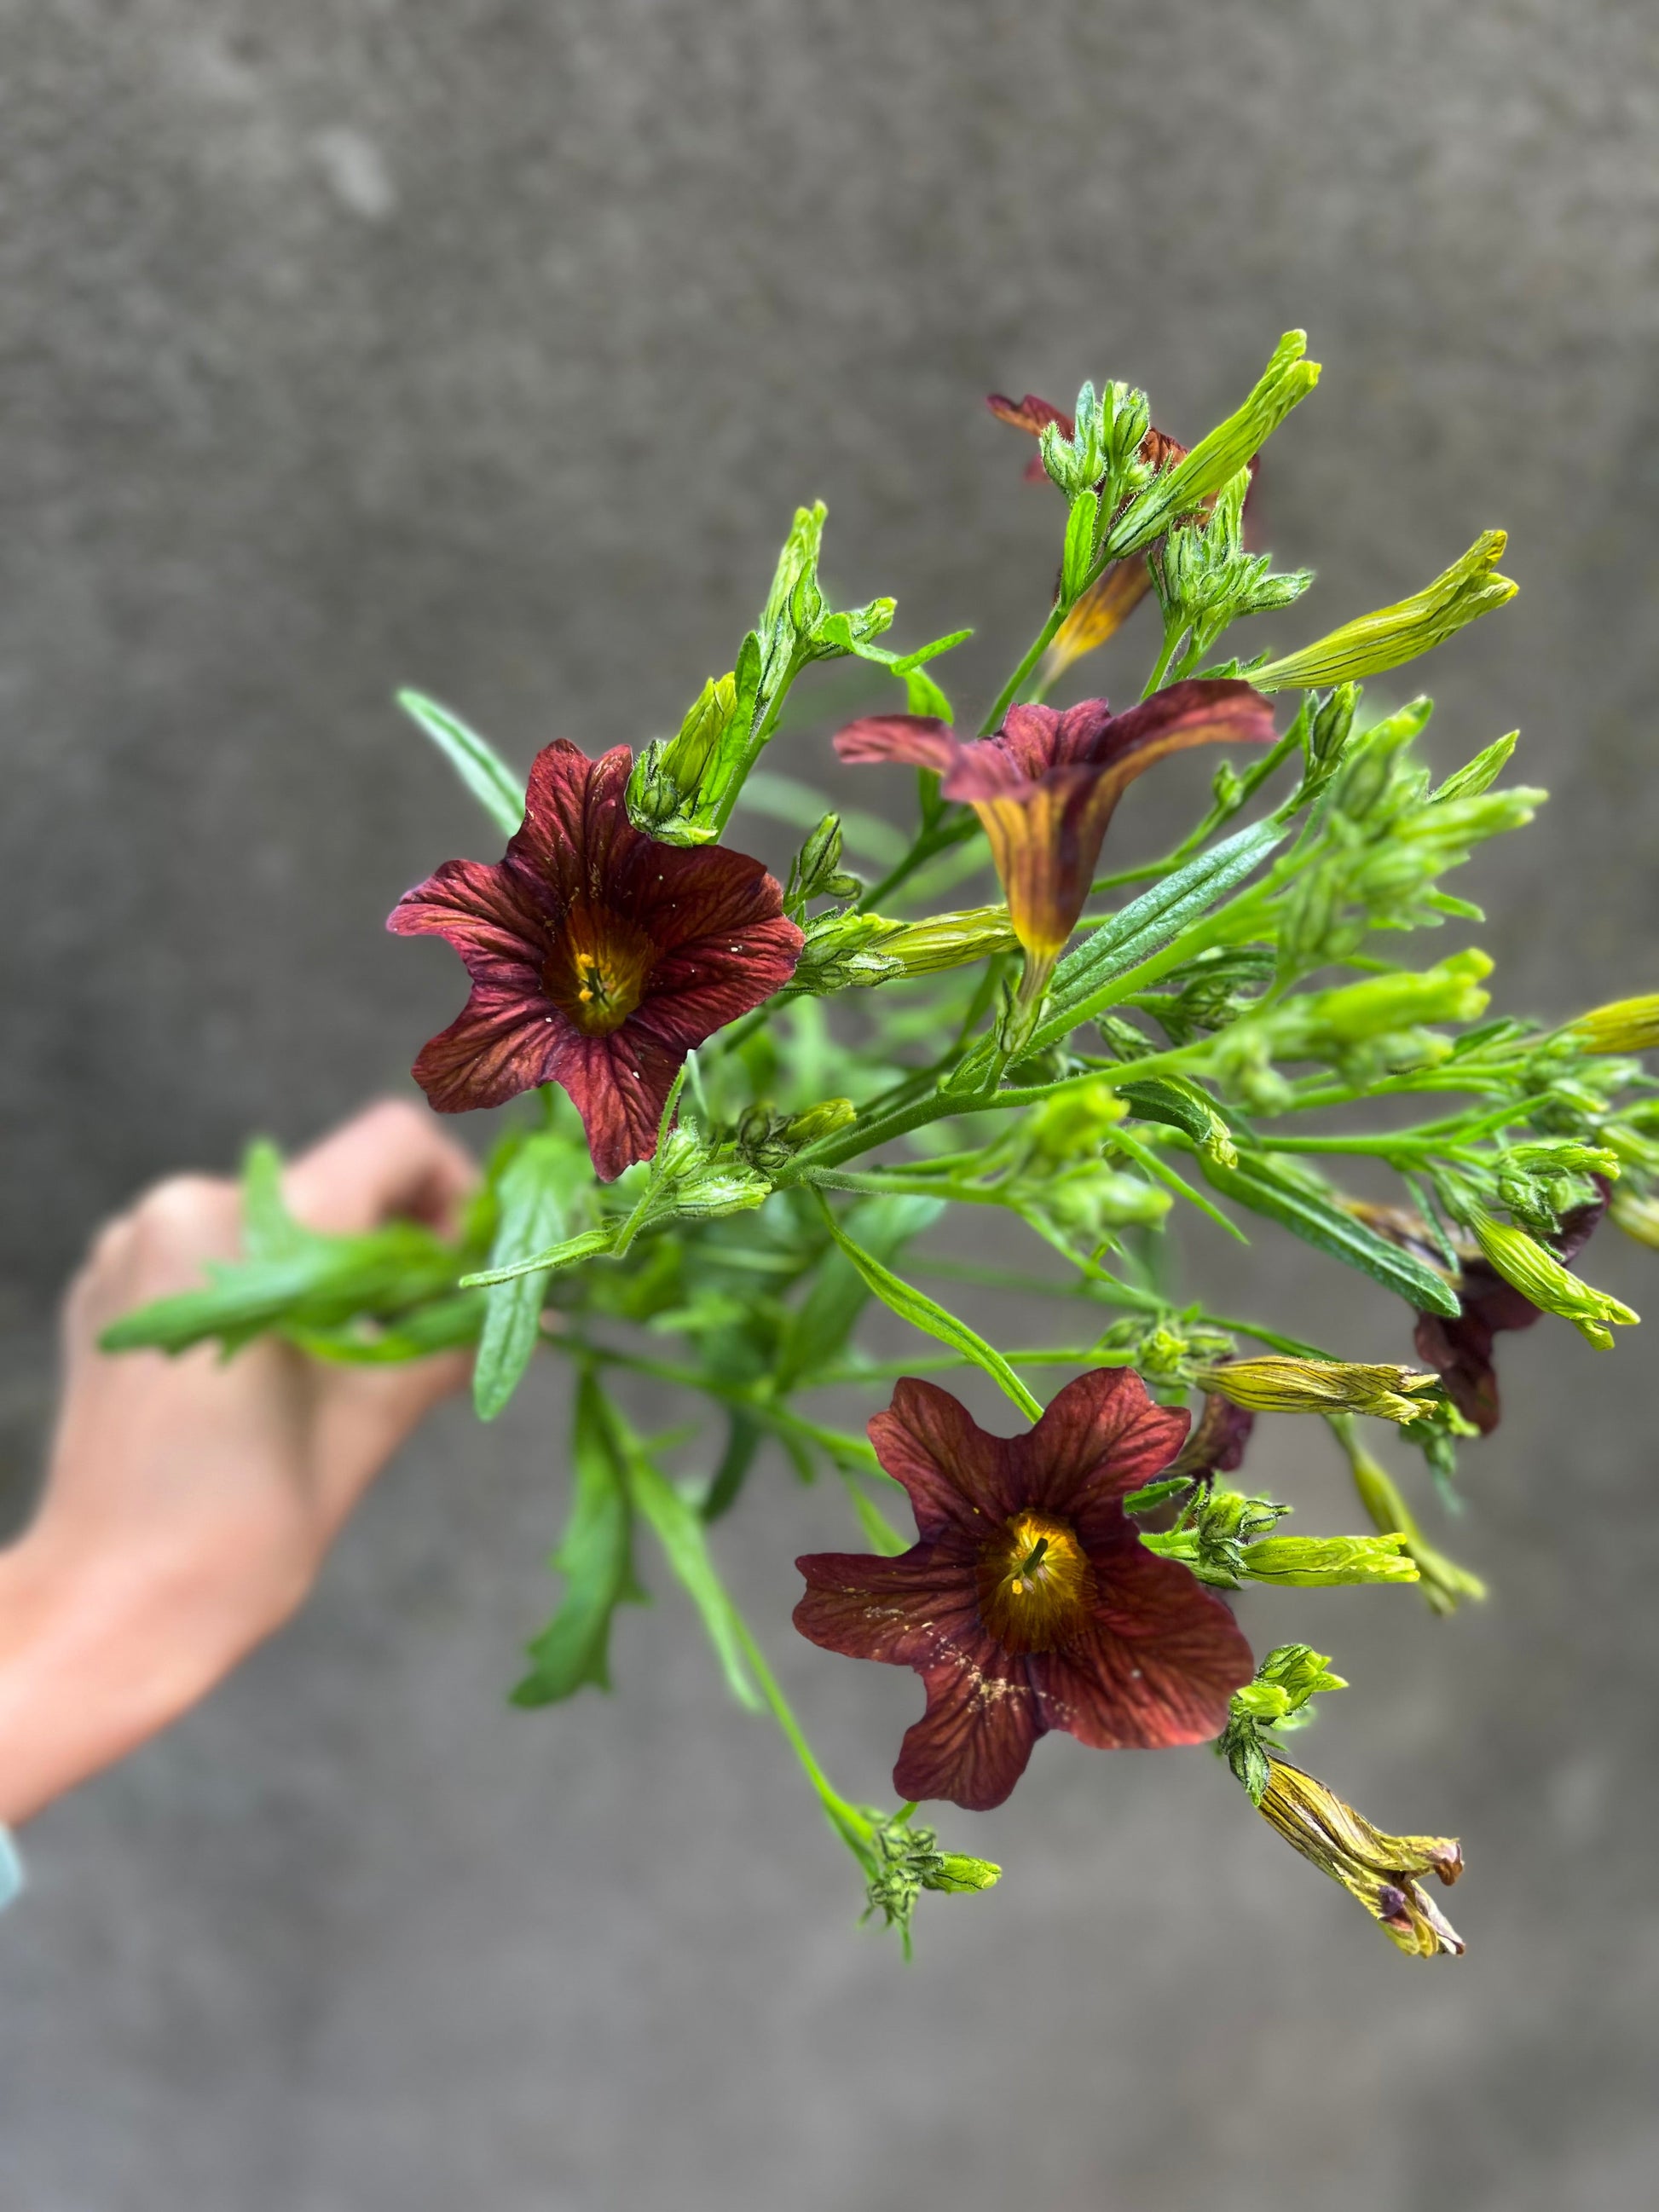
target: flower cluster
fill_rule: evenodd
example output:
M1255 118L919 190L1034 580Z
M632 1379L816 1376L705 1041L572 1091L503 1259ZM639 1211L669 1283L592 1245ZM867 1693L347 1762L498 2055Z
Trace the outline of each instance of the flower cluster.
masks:
M878 1921L908 1946L921 1897L983 1895L1000 1870L916 1820L923 1800L978 1812L1005 1802L1047 1733L1098 1751L1208 1743L1275 1833L1337 1883L1413 1958L1462 1950L1426 1886L1462 1871L1455 1840L1383 1832L1286 1755L1283 1741L1342 1680L1306 1644L1251 1654L1252 1589L1377 1587L1449 1617L1486 1587L1442 1549L1432 1517L1498 1420L1498 1340L1553 1316L1603 1351L1637 1315L1574 1268L1601 1218L1659 1247L1659 1101L1639 1056L1659 1047L1659 993L1623 997L1547 1029L1492 1010L1492 959L1474 944L1413 963L1411 933L1480 918L1447 879L1535 814L1546 794L1502 781L1517 735L1497 736L1439 782L1419 756L1429 700L1368 712L1363 679L1402 666L1511 597L1493 531L1413 594L1299 642L1293 614L1311 579L1256 545L1250 496L1261 448L1318 381L1301 332L1286 333L1237 409L1188 448L1153 427L1147 397L1123 380L1084 385L1074 410L994 397L993 410L1031 435L1066 513L1058 561L1027 579L1036 635L968 735L940 678L966 629L899 649L891 598L836 607L818 576L825 509L798 510L755 622L669 736L590 757L560 740L520 774L448 710L414 693L404 701L507 843L498 862L449 860L396 902L391 931L447 939L471 979L465 1006L416 1058L413 1076L441 1113L523 1103L495 1133L477 1200L453 1239L407 1222L349 1238L317 1236L288 1218L270 1148L249 1152L242 1257L112 1328L112 1347L239 1346L267 1332L319 1358L383 1363L471 1346L477 1413L499 1415L539 1352L572 1364L568 1524L555 1557L562 1592L513 1697L527 1710L605 1686L651 1558L687 1593L732 1696L774 1717ZM837 1790L718 1572L720 1522L772 1461L841 1486L860 1548L805 1553L794 1625L811 1645L917 1673L926 1705L899 1743L887 1808ZM1160 1239L1177 1218L1192 1237L1289 1236L1321 1291L1317 1345L1177 1291ZM1127 787L1156 763L1192 747L1223 748L1200 817L1166 854L1099 856ZM787 736L823 662L842 662L840 761L917 767L914 818L887 818L898 783L848 775L845 805ZM1312 1423L1361 1524L1285 1531L1279 1456L1289 1422ZM1146 683L1134 705L1049 699L1078 657L1128 627L1147 601ZM1015 1430L987 1429L925 1367L1001 1392ZM1419 1365L1359 1328L1379 1295L1398 1300ZM1006 1320L1016 1295L1063 1317L1036 1343ZM788 823L777 876L733 845ZM905 1336L896 1362L860 1333L875 1307ZM675 1395L671 1429L632 1403L647 1388ZM1364 1441L1430 1472L1424 1494ZM1344 1307L1344 1270L1372 1303Z

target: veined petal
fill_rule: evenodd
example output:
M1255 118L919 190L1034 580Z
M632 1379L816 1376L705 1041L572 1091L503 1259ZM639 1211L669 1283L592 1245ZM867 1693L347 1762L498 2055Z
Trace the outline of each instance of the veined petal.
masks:
M945 1549L926 1542L896 1558L839 1553L805 1555L794 1563L809 1586L792 1616L797 1630L817 1645L839 1653L887 1663L921 1667L949 1656L975 1653L984 1632L979 1622L970 1572L965 1575L959 1542Z
M897 1382L890 1407L871 1419L866 1430L882 1467L907 1489L922 1540L933 1540L954 1528L980 1541L1016 1510L1019 1502L1012 1476L1010 1443L981 1429L963 1405L949 1393L926 1380L907 1377Z
M1092 1548L1097 1517L1104 1514L1109 1526L1128 1528L1118 1501L1164 1471L1177 1455L1190 1426L1185 1411L1159 1407L1151 1399L1139 1376L1131 1369L1106 1368L1081 1375L1060 1391L1029 1435L1015 1443L1017 1482L1022 1502L1070 1518Z
M972 1811L988 1809L1006 1801L1026 1767L1034 1742L1044 1729L1026 1670L1027 1662L1003 1652L983 1631L975 1645L920 1668L927 1694L927 1713L907 1731L893 1774L894 1789L905 1799L945 1798Z
M1097 1618L1083 1636L1054 1650L1034 1653L1026 1661L1044 1725L1065 1730L1095 1748L1162 1747L1212 1740L1226 1723L1229 1698L1253 1675L1254 1657L1226 1607L1170 1562L1150 1559L1152 1565L1170 1568L1186 1582L1188 1603L1178 1619L1166 1613L1154 1637L1127 1638Z
M386 922L389 933L405 935L428 934L441 937L459 952L471 974L495 974L505 963L532 970L545 955L539 915L511 875L499 865L458 860L443 862L433 875L403 895Z
M581 1118L598 1179L611 1182L630 1164L653 1158L663 1109L686 1052L684 1045L665 1046L641 1024L637 1011L617 1030L601 1036L584 1036L569 1024L547 1073L564 1088Z
M532 999L525 991L477 981L459 1017L422 1048L411 1071L436 1112L453 1113L496 1106L553 1076L573 1032L562 1016L547 1002Z
M866 716L842 727L833 740L840 759L854 763L888 762L907 763L944 771L965 750L945 723L937 718L910 715Z

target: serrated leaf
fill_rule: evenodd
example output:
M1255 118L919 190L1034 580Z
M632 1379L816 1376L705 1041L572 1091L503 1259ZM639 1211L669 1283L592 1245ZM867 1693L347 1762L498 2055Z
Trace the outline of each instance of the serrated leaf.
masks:
M1236 1168L1224 1168L1200 1153L1197 1157L1206 1180L1218 1193L1278 1223L1309 1243L1364 1273L1401 1297L1416 1310L1455 1317L1460 1311L1459 1299L1441 1275L1365 1227L1360 1221L1305 1187L1277 1172L1256 1155L1243 1155Z
M492 1269L511 1266L562 1241L569 1234L582 1192L593 1188L592 1171L586 1147L549 1131L530 1135L511 1158L497 1184L499 1221L489 1261ZM492 1420L506 1407L532 1358L539 1335L542 1305L552 1269L540 1268L497 1282L485 1290L483 1318L473 1374L474 1406L481 1420Z
M526 779L514 774L483 738L441 704L412 690L398 692L398 703L417 723L447 759L461 781L504 835L510 838L523 823Z
M630 1503L620 1455L605 1416L605 1401L592 1374L584 1374L577 1387L572 1431L573 1499L563 1537L550 1564L567 1579L565 1591L551 1623L528 1647L532 1669L511 1693L514 1704L530 1708L561 1700L586 1685L610 1689L608 1642L613 1614L619 1602L645 1601L632 1571Z

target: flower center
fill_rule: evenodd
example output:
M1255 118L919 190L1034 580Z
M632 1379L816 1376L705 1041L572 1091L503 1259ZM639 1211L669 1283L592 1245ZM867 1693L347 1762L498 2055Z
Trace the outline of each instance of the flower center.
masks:
M561 932L542 969L543 987L584 1035L604 1036L618 1029L639 1005L654 963L656 948L648 933L634 922L606 908L580 904L568 909Z
M1094 1571L1075 1534L1067 1522L1041 1512L1024 1510L1014 1515L981 1548L975 1575L979 1608L985 1626L1007 1652L1018 1653L1051 1650L1072 1638L1081 1627L1094 1594Z

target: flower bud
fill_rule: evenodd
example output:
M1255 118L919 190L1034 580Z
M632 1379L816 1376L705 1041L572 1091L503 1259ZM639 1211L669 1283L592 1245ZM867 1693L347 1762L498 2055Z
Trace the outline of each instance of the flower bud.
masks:
M851 1098L836 1097L821 1102L787 1120L783 1133L791 1144L803 1146L834 1133L857 1121L857 1109Z
M1659 1047L1659 994L1651 994L1608 1004L1583 1014L1567 1024L1564 1033L1589 1052L1602 1054L1637 1054Z
M1357 1495L1376 1529L1392 1534L1414 1561L1424 1597L1432 1611L1443 1616L1453 1613L1461 1601L1483 1600L1487 1594L1485 1583L1426 1541L1399 1489L1383 1468L1360 1446L1346 1424L1334 1424L1348 1456Z
M1375 1536L1343 1536L1319 1539L1270 1536L1245 1547L1242 1570L1250 1579L1291 1587L1314 1588L1359 1584L1415 1583L1420 1575L1402 1534L1394 1533Z
M1519 588L1513 581L1492 572L1507 544L1504 532L1486 531L1459 560L1421 591L1402 601L1354 620L1321 640L1253 673L1252 679L1264 691L1335 684L1395 668L1427 652L1485 613L1507 602Z
M1618 1299L1584 1283L1524 1231L1499 1222L1479 1206L1470 1207L1468 1224L1493 1269L1534 1305L1571 1322L1586 1340L1599 1349L1611 1349L1613 1340L1608 1323L1637 1324L1640 1316Z
M1422 1888L1419 1877L1432 1873L1448 1887L1462 1873L1462 1849L1455 1838L1391 1835L1378 1831L1316 1778L1276 1758L1268 1757L1267 1780L1257 1806L1262 1815L1294 1850L1349 1891L1402 1952L1419 1957L1462 1954L1464 1943Z
M1640 1243L1659 1249L1659 1201L1651 1197L1638 1196L1635 1192L1621 1188L1613 1194L1609 1208L1611 1219L1626 1234Z
M932 915L918 922L899 925L895 934L882 942L883 957L898 962L904 975L921 975L941 971L1015 949L1018 944L1006 905L1000 904Z
M1255 1358L1230 1361L1200 1370L1194 1378L1200 1388L1220 1393L1235 1403L1257 1412L1369 1413L1407 1425L1430 1412L1422 1395L1439 1389L1438 1377L1401 1366L1305 1359L1269 1354Z

